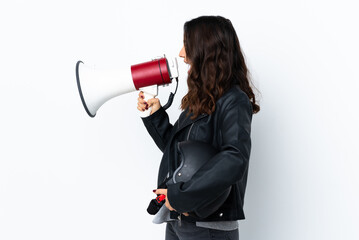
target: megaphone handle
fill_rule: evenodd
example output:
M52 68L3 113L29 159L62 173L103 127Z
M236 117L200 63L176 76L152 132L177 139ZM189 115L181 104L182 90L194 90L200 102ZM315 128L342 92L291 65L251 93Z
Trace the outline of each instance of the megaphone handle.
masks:
M157 96L158 92L158 86L156 85L152 86L146 87L140 89L144 94L144 100L146 101ZM146 110L142 112L140 112L140 117L144 118L150 116L150 115L152 108L153 107L149 107L148 110Z

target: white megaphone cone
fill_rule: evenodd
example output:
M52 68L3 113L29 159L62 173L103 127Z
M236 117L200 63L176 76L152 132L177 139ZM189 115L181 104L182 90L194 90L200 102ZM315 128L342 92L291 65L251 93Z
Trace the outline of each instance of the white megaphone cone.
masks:
M157 96L159 85L165 85L170 83L174 77L178 81L178 67L176 57L169 62L166 58L157 59L157 60L134 65L126 69L120 69L109 71L96 69L95 66L91 66L85 65L82 61L78 61L76 65L76 74L77 84L82 103L88 115L92 117L96 115L98 109L107 101L117 96L137 90L142 90L145 96L145 100ZM151 108L140 114L142 118L150 115Z
M84 107L89 116L94 117L97 111L104 103L110 99L115 97L129 92L136 91L136 89L133 83L130 69L125 70L109 71L99 70L94 67L96 66L90 66L83 64L83 62L79 61L76 66L76 74L79 92Z

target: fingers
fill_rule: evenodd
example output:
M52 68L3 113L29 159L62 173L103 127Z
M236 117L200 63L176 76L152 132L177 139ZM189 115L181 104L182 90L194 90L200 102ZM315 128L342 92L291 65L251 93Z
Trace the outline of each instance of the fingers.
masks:
M145 97L143 91L140 91L138 95L139 96L137 100L138 100L137 108L139 111L143 111L148 110L148 108L152 107L152 109L151 114L158 110L161 107L160 102L158 98L154 98L148 99L146 102Z
M183 215L188 217L189 215L187 212L185 213L183 213Z
M154 105L160 104L159 103L159 99L157 98L150 98L152 99L148 99L147 102L150 107Z
M148 100L147 101L147 102L150 108L151 106L152 108L151 114L152 114L158 110L159 108L160 110L161 105L159 99L157 98L152 98Z
M148 110L148 106L149 107L147 103L138 103L137 109L141 111L143 111Z
M171 206L167 197L167 189L156 189L158 190L154 191L155 194L160 195L162 194L166 196L165 206L171 211L177 211L173 208L171 207L173 206Z
M148 103L143 99L145 98L143 93L141 90L139 93L139 96L137 100L138 100L137 108L139 111L143 111L147 110L149 106L148 107Z
M157 189L154 193L158 195L163 194L167 196L167 189Z
M143 92L141 92L143 91L139 92L138 102L140 103L144 103L147 102L143 99L145 98Z
M138 95L140 96L138 97L144 98L144 92L142 91L140 91Z

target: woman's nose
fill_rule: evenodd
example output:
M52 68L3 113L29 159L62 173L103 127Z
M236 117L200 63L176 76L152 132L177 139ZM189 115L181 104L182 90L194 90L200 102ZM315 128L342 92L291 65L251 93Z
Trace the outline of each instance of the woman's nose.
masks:
M183 46L179 53L179 57L185 58L185 51Z

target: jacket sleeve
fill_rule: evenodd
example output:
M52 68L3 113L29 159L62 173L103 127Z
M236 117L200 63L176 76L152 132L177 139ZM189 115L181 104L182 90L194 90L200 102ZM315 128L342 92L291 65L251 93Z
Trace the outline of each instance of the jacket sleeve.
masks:
M161 108L151 115L145 118L141 118L147 130L160 150L163 152L169 139L173 126L169 121L169 119L168 115L161 105Z
M192 179L184 183L180 182L172 185L168 185L168 198L171 205L177 211L181 213L186 212L192 212L219 196L229 187L242 179L246 174L249 160L251 145L250 133L251 129L252 109L250 102L248 100L232 99L223 109L220 113L218 124L219 130L219 136L217 136L222 141L220 151L203 166L193 175Z

